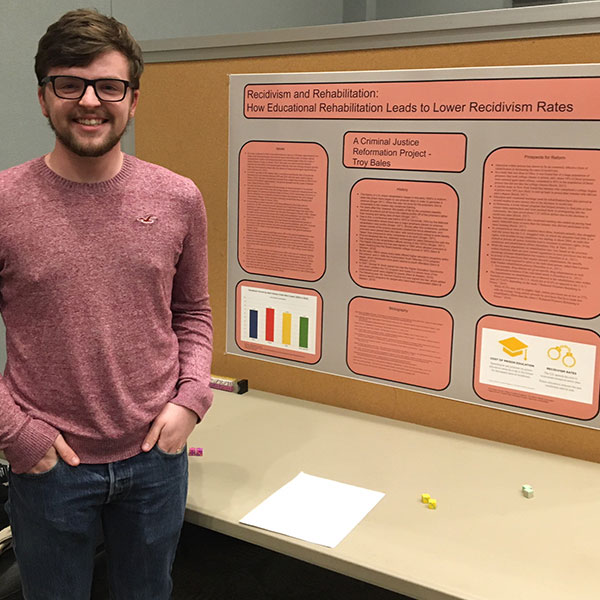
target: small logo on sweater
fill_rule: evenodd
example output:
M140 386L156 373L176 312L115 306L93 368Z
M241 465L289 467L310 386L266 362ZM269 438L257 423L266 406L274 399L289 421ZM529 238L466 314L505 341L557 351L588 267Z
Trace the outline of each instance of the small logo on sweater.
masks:
M139 217L136 220L144 224L153 224L158 218L157 216L153 215L149 215L145 216Z

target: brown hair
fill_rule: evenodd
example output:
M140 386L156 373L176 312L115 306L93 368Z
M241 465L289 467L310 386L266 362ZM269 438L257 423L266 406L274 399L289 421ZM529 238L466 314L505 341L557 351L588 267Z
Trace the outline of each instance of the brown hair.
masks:
M45 77L51 68L58 67L86 66L103 53L114 50L121 52L129 61L129 80L134 88L138 88L141 75L144 67L141 49L125 25L113 18L101 14L93 9L78 9L66 13L56 22L50 25L38 45L38 51L35 58L35 72L39 82Z

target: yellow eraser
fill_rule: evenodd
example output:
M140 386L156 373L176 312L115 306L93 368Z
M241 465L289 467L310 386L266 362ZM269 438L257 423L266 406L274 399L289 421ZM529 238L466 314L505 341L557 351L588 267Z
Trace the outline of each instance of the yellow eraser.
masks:
M437 501L434 499L429 499L428 504L428 508L431 509L436 509L437 507Z

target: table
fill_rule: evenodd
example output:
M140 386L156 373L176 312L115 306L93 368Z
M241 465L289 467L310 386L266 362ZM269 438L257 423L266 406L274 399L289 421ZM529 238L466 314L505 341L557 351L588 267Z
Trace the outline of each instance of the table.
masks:
M598 596L600 584L597 573L598 541L600 537L600 464L592 463L432 429L376 416L257 391L241 395L216 391L213 406L191 436L187 445L204 448L204 457L190 457L190 483L186 514L187 521L421 600L493 600L590 598ZM300 472L384 492L386 496L336 548L331 549L238 523L239 519ZM424 491L439 501L437 510L429 510L419 499ZM529 500L520 493L522 484L533 485L535 497Z

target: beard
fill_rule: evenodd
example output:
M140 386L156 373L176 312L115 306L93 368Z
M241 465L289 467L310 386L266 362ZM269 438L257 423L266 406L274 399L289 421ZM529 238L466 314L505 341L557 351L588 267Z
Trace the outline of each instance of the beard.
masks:
M71 130L61 131L56 128L50 117L46 117L50 126L57 138L64 146L77 155L83 157L97 157L102 156L108 152L118 144L123 136L126 132L129 126L131 119L129 119L126 125L120 133L115 131L110 131L108 136L99 144L89 143L83 143L73 134Z

